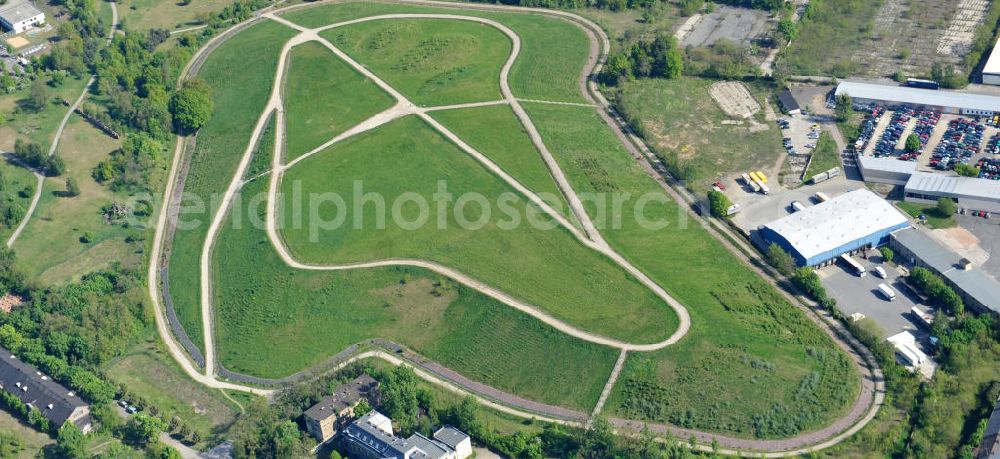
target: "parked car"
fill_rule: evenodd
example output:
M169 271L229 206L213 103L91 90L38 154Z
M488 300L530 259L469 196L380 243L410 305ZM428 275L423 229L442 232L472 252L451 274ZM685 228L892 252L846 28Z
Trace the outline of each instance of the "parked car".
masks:
M887 278L887 274L885 270L881 267L875 267L873 270L876 276L882 279L886 279Z

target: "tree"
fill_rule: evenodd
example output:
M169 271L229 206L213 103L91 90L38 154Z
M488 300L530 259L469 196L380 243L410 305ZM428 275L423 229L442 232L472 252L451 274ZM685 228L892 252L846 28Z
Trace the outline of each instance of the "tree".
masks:
M48 156L44 162L44 169L47 176L53 177L62 175L65 171L66 166L65 163L61 157L57 155L51 155L53 156Z
M66 423L59 429L56 447L56 452L58 457L70 459L81 459L89 457L87 449L87 443L85 437L75 425L71 423Z
M732 205L732 203L726 195L719 191L713 190L708 192L708 197L710 204L710 210L713 217L725 219L730 217L728 214L728 210Z
M798 32L797 28L797 24L789 18L787 17L778 22L777 31L784 37L786 41L790 41L796 38Z
M367 399L362 398L354 408L353 413L355 417L359 417L363 416L372 410L372 408Z
M418 409L416 376L412 368L400 366L389 371L381 381L381 406L385 414L397 423L401 432L408 433L416 426L416 416Z
M921 146L921 141L918 135L914 133L909 135L906 139L905 144L905 150L910 153L915 153L920 150Z
M839 122L845 122L849 120L850 116L853 112L853 101L849 94L842 94L837 96L835 102L835 113L836 117Z
M936 206L936 210L940 213L942 217L948 217L954 214L957 210L957 206L954 200L950 198L945 197L941 197L938 201Z
M79 195L80 191L78 186L74 178L71 177L66 179L66 188L65 195L69 197L74 197Z
M34 111L40 111L44 109L51 99L51 92L48 86L40 79L36 79L31 86L27 103Z
M175 92L169 103L169 110L172 115L176 129L181 133L187 134L197 131L210 119L213 109L213 102L211 98L209 85L199 80L195 80L187 82L184 87Z
M879 249L883 259L883 262L887 263L891 263L894 257L894 253L892 249L887 246L884 246Z
M785 251L782 247L777 244L772 243L768 248L767 255L768 262L782 274L788 276L794 273L796 265L795 261L792 256Z
M962 176L969 177L978 177L980 173L980 168L964 163L957 163L954 167L955 172Z
M136 414L128 421L124 427L124 434L125 440L134 445L140 446L144 446L149 443L156 441L161 432L165 431L168 424L159 418L141 412Z

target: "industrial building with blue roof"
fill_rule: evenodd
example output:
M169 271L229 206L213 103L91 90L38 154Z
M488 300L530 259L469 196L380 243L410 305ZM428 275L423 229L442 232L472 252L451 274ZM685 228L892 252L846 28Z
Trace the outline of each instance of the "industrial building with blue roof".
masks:
M909 227L909 220L888 202L867 189L859 189L797 212L760 227L760 234L766 245L777 244L792 256L800 266L819 266L827 264L841 255L862 249L878 247L887 243L892 232Z

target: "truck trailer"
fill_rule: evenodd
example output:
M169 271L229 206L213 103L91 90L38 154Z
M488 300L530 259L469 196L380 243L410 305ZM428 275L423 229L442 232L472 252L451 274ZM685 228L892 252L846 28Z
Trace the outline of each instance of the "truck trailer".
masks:
M852 268L855 274L860 277L866 277L866 269L852 258L851 256L846 253L840 256L841 260L845 262L848 266Z
M883 283L878 284L878 289L883 296L884 296L886 300L891 301L895 300L896 296L893 290L887 285Z

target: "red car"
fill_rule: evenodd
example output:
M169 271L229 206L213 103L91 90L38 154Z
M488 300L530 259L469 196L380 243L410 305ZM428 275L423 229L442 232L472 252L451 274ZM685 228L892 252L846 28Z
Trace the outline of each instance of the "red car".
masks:
M716 181L713 185L723 191L727 190L726 189L725 185L720 181Z

